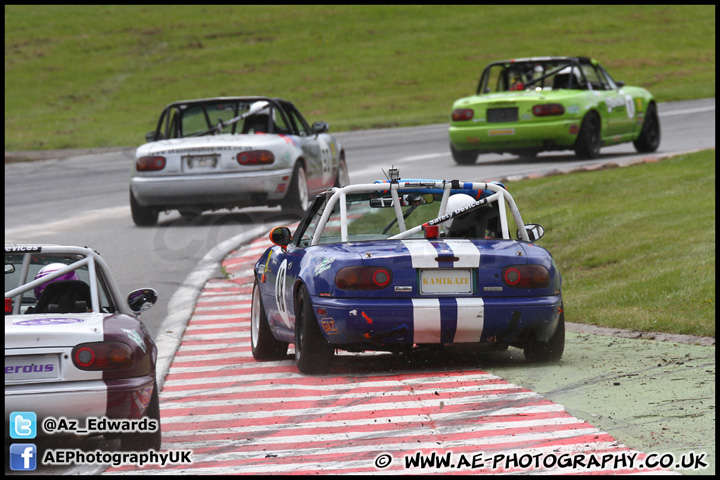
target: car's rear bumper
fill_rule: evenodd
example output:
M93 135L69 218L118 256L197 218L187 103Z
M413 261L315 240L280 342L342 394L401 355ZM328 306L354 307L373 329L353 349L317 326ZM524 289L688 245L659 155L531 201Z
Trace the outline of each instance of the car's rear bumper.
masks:
M281 200L286 194L292 174L292 168L278 170L240 173L208 174L166 177L154 176L134 176L130 183L132 192L139 204L146 207L167 207L213 205L252 205L259 201Z
M439 298L403 299L333 299L318 297L312 299L318 321L328 341L337 345L360 343L400 345L467 343L496 343L521 344L526 340L547 341L555 331L562 302L561 294L544 297L509 298Z
M560 120L532 123L492 124L451 125L449 130L450 142L456 150L463 151L475 150L480 151L504 151L520 149L570 149L576 140L580 124L580 119L565 119Z
M79 425L84 427L87 417L106 417L116 419L134 419L143 417L147 410L152 394L154 378L148 375L139 377L120 379L10 385L5 385L5 418L7 426L10 413L18 411L35 413L39 422L43 419L50 417L58 419L62 417L80 421ZM42 433L42 428L39 424L37 433Z

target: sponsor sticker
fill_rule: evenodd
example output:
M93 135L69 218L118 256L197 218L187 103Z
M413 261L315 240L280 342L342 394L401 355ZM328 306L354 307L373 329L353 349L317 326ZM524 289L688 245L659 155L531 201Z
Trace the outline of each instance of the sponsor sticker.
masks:
M59 377L59 361L57 355L50 354L48 355L29 355L9 356L5 358L5 381L31 380L42 379L53 379Z
M13 325L26 326L44 326L51 325L72 324L81 323L85 321L79 318L63 317L56 317L54 318L37 318L17 321L13 322Z
M494 130L489 130L488 133L489 136L504 136L515 135L515 129L496 129Z

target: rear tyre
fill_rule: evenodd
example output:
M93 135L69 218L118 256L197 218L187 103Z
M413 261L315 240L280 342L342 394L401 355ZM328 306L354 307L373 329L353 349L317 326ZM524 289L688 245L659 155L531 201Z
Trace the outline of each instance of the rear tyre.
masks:
M530 342L524 348L524 354L527 361L537 363L544 362L559 361L564 351L565 337L565 327L564 310L560 314L555 332L548 342Z
M130 191L130 202L132 219L137 226L150 226L155 225L158 219L159 211L156 209L149 207L143 207L137 202L131 190Z
M602 146L601 127L600 117L596 112L592 111L587 114L583 120L574 148L576 155L579 159L594 159L598 157Z
M279 360L285 358L288 348L288 343L279 341L275 339L271 332L263 305L257 280L256 280L253 288L251 308L251 345L253 357L257 360Z
M475 151L462 151L456 150L452 144L450 146L452 156L455 162L459 165L471 165L475 164L478 156L478 153Z
M309 294L305 286L301 286L296 302L295 347L295 358L296 364L301 373L308 374L319 374L326 373L330 370L335 348L327 342L320 329L312 307Z
M642 153L650 153L656 151L660 142L660 125L655 104L651 103L647 109L641 132L637 140L633 142L634 145L637 152Z
M292 177L290 187L282 203L282 207L283 212L296 215L303 216L309 205L309 192L306 173L301 161L299 161L295 166Z
M151 450L160 451L162 441L160 417L159 396L157 382L153 382L153 392L145 416L157 422L157 430L154 432L140 432L124 433L120 435L121 451L144 451Z

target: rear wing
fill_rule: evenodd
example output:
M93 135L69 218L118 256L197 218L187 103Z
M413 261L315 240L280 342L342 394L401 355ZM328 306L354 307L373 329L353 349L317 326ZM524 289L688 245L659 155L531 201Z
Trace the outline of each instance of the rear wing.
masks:
M388 238L392 240L407 238L422 231L427 226L438 225L467 211L496 201L500 214L502 238L511 240L506 214L507 207L519 229L520 238L525 241L530 241L519 211L513 198L503 186L494 183L476 182L413 180L400 180L379 183L351 185L340 188L334 188L328 191L330 196L311 240L311 245L317 245L335 205L339 202L341 221L341 242L348 242L346 195L356 193L376 193L385 194L390 193L400 233ZM439 216L413 228L406 229L399 195L404 193L431 194L442 194ZM466 193L476 198L481 197L475 203L461 209L447 212L448 197L455 193Z

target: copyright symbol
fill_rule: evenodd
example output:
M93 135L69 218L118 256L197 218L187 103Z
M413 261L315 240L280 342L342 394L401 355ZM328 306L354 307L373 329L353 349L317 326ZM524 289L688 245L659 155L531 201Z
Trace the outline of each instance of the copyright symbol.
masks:
M51 418L47 418L43 423L43 428L45 432L50 433L54 432L54 431L56 427L56 423L55 419Z
M391 463L393 459L393 457L389 454L382 454L375 458L374 463L376 467L382 469L388 467Z

